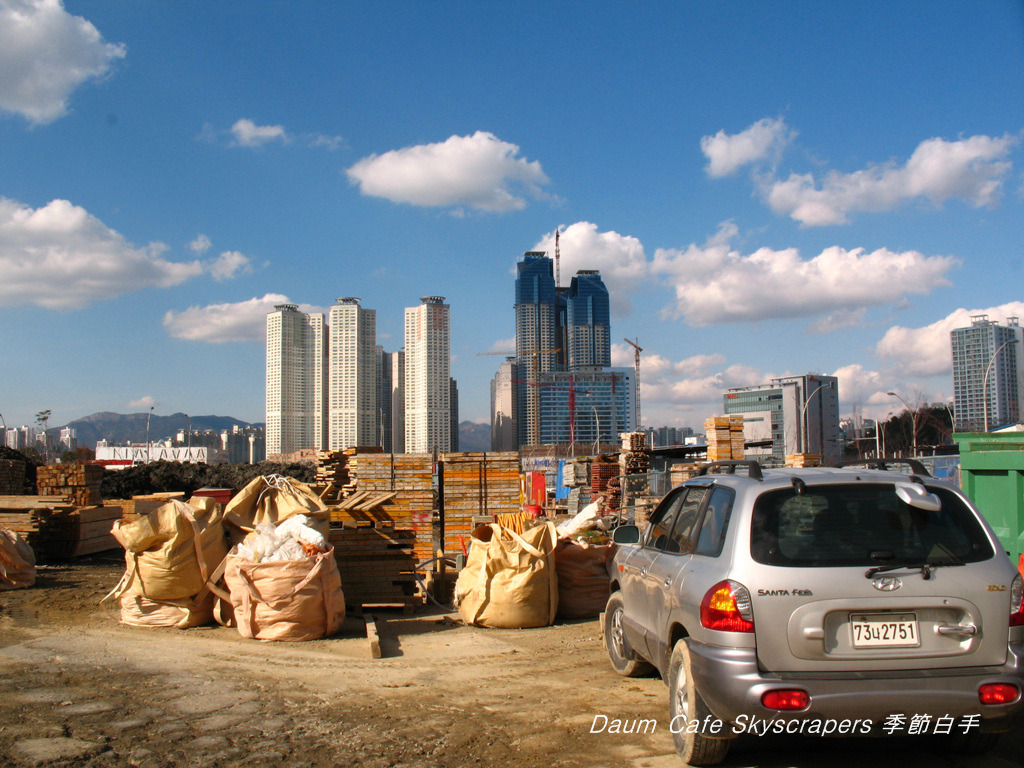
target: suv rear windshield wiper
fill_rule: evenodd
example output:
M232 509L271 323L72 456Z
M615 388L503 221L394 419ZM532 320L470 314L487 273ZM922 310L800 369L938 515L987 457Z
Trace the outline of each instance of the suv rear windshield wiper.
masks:
M935 569L939 567L952 566L962 566L966 564L957 558L952 562L944 562L940 563L930 562L891 565L872 567L865 572L865 577L869 579L873 578L876 574L900 570L921 570L924 580L930 580Z

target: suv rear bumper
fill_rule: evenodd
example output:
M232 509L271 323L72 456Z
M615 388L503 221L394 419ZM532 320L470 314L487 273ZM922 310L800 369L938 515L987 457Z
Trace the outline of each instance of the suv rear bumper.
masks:
M758 668L755 649L726 648L695 642L692 638L687 640L692 660L692 674L698 691L713 714L728 724L749 722L752 716L763 720L863 720L880 727L893 715L903 715L907 725L915 715L936 718L974 718L982 731L1001 731L1010 727L1009 718L1024 706L1024 644L1011 642L1005 665L998 667L910 670L898 673L765 673ZM761 696L770 690L796 688L806 691L811 699L809 709L797 712L768 709L761 704ZM982 705L978 697L978 687L986 683L1013 683L1022 693L1015 702L998 705Z

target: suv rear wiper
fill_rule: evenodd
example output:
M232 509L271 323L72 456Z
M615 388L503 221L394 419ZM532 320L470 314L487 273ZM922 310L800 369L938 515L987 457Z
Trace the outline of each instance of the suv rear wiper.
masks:
M936 568L948 566L962 566L966 564L958 559L954 562L940 563L928 562L892 565L873 567L869 569L865 572L865 577L869 579L880 573L891 572L891 571L904 569L909 570L921 570L924 580L930 580Z

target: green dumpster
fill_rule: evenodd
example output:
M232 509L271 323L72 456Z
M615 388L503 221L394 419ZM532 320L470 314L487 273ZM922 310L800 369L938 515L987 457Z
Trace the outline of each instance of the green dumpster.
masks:
M1014 565L1018 565L1021 555L1024 551L1024 432L1003 432L999 433L957 433L953 437L960 450L961 487L993 528Z

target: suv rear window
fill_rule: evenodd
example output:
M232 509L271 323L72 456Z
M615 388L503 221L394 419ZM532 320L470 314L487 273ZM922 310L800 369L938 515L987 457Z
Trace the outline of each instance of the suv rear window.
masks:
M910 506L897 497L894 484L868 484L805 485L802 495L794 487L765 492L755 501L751 533L751 553L754 560L762 564L796 567L849 566L875 566L900 563L950 564L981 561L992 557L994 552L986 534L972 512L954 492L940 487L929 487L928 491L938 496L942 504L939 511L927 511Z

